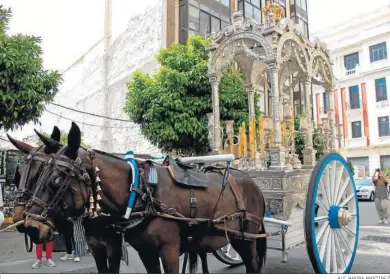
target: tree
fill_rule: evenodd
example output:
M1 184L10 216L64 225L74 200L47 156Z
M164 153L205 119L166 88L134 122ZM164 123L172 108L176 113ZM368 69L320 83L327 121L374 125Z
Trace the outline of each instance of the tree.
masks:
M320 160L318 159L324 154L323 151L324 147L323 142L324 141L318 140L321 136L318 129L316 127L313 132L313 147L316 151L316 160ZM303 134L298 132L295 135L294 141L295 145L295 153L299 155L299 159L303 162L303 151L305 147L305 141L304 136ZM294 119L294 125L295 131L300 131L300 119L298 115Z
M60 73L43 70L42 51L40 46L41 38L19 34L10 36L6 34L10 19L12 15L11 9L5 9L0 4L0 129L13 130L33 120L36 125L44 109L45 104L52 100L58 91L58 86L61 81Z
M212 103L211 86L207 75L208 57L206 46L210 45L210 41L197 36L189 39L186 45L176 44L167 49L161 49L156 57L160 66L159 70L152 76L142 72L136 71L128 85L128 91L126 97L125 110L133 121L140 125L142 134L151 142L166 152L176 151L186 155L207 153L209 150L207 113L212 112ZM221 123L225 120L235 120L235 132L243 121L248 122L248 103L242 75L231 66L221 79L220 90Z
M61 144L66 145L67 143L68 137L68 133L64 131L61 131L60 142ZM88 148L92 147L91 146L83 142L83 139L80 146L87 149ZM43 144L43 142L38 138L37 142L36 143L38 146ZM50 135L44 132L41 132L41 134L49 138L50 138ZM83 138L83 133L81 133L81 138Z

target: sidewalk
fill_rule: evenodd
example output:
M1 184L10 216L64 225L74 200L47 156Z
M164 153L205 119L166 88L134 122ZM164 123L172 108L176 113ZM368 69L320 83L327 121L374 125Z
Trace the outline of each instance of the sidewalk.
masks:
M79 270L91 269L95 274L96 270L95 263L93 257L89 254L81 259L80 263L75 263L72 261L61 261L60 258L64 253L63 252L53 253L53 259L56 263L56 267L49 267L44 265L39 268L34 270L31 267L35 260L35 245L34 250L30 253L26 252L24 241L24 235L17 232L6 232L0 233L0 274L9 273L68 273L70 272L75 273Z

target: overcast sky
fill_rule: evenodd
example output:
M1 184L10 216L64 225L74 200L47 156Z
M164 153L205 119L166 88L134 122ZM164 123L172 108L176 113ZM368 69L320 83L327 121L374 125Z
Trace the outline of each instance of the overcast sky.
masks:
M13 16L10 26L10 33L23 33L42 37L43 41L44 61L47 68L63 70L69 66L94 44L103 37L104 23L104 0L1 0L1 4L7 7L11 7L13 11ZM390 0L308 0L309 20L309 27L311 33L321 30L364 12L388 4ZM157 0L112 0L112 29L114 39L126 29L129 18L133 15L141 12Z

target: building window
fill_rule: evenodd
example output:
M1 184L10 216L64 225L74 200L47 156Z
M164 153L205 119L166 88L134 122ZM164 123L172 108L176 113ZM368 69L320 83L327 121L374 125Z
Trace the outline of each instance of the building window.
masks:
M350 70L355 69L356 65L360 64L359 63L359 53L355 53L351 54L344 56L344 62L345 68L346 70Z
M351 122L352 134L352 138L361 138L362 136L361 121L353 121L355 122Z
M184 44L187 42L188 36L195 35L200 35L204 38L213 32L217 33L225 26L230 24L230 0L180 0L179 17L180 28L179 39L180 43Z
M294 0L296 1L291 1L290 8L290 17L300 26L301 30L303 33L304 37L309 38L308 19L307 4L307 0Z
M238 0L238 10L239 10L243 11L244 17L247 18L251 18L258 22L258 23L262 23L261 1L262 0Z
M390 136L390 130L389 121L389 117L387 116L383 116L385 117L378 117L378 125L379 137L388 136Z
M357 85L355 86L349 87L350 106L351 109L359 109L360 107L359 87L358 85Z
M323 103L324 113L326 113L329 108L329 96L328 92L324 92L323 95Z
M386 82L386 78L380 78L375 80L376 98L377 103L378 102L387 100L387 93Z
M377 44L369 47L370 57L370 61L373 62L385 59L387 58L387 49L386 42L382 42L382 43Z

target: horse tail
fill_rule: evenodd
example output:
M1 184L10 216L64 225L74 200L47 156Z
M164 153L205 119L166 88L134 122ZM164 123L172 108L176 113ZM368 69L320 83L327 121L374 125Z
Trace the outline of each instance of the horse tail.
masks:
M190 252L189 253L189 263L190 273L193 274L196 272L198 263L198 256L197 252L192 251Z

